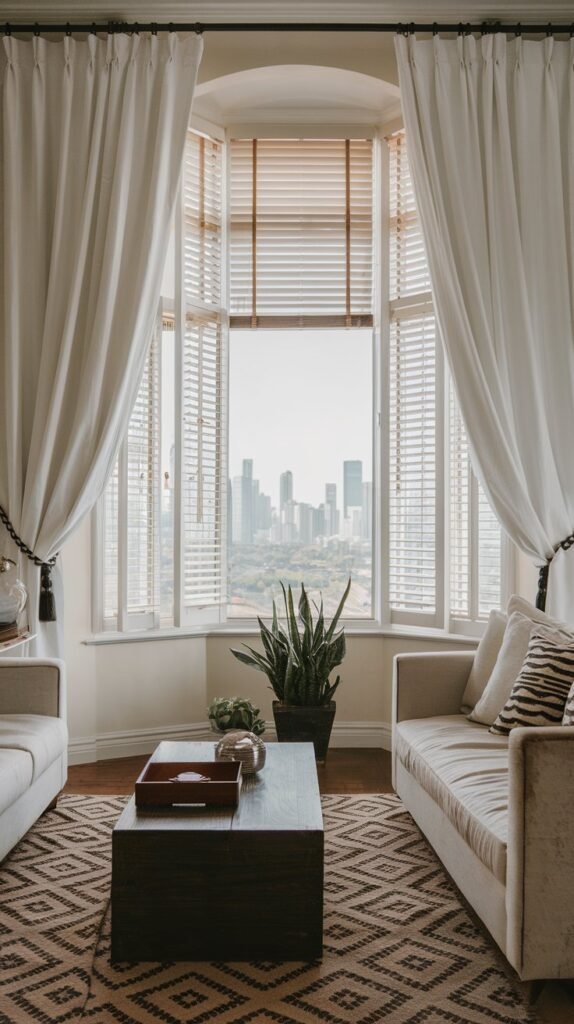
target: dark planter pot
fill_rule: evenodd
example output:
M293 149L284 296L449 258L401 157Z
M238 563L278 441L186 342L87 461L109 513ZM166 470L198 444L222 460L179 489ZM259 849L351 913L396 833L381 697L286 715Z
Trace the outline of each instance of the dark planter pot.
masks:
M332 727L336 711L336 701L331 701L328 705L318 706L302 706L286 705L278 701L273 701L273 712L278 740L282 742L310 742L314 744L316 761L324 764L327 754Z

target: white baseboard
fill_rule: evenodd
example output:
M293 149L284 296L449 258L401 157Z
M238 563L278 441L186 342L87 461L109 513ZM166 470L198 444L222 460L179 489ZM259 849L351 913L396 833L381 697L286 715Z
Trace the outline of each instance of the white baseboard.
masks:
M166 726L154 728L106 733L91 737L82 737L70 740L68 751L69 755L69 765L84 764L151 753L162 740L182 741L189 740L203 740L214 736L207 722L184 725Z
M214 735L206 721L192 724L107 733L92 737L82 737L69 741L69 765L84 764L151 753L162 740L180 741L213 739ZM391 725L385 722L334 722L330 745L334 748L374 748L391 749ZM273 722L268 722L264 738L270 741L276 741L276 734Z

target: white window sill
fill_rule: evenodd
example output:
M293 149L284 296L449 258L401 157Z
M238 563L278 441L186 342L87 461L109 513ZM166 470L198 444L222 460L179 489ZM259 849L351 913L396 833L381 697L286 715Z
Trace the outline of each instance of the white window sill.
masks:
M81 643L94 646L185 639L203 637L259 637L258 626L227 623L217 626L188 628L184 629L165 629L123 633L111 631L95 634L84 639ZM459 643L476 647L481 637L443 631L436 629L399 625L382 625L372 622L359 625L343 623L346 637L385 637L395 639L421 640L432 643Z

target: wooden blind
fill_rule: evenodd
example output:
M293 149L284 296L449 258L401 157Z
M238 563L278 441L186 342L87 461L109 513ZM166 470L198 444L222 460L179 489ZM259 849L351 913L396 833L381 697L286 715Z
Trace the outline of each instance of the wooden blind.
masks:
M230 326L241 327L291 328L295 327L372 326L372 208L373 174L372 145L371 140L244 139L231 142L230 208Z

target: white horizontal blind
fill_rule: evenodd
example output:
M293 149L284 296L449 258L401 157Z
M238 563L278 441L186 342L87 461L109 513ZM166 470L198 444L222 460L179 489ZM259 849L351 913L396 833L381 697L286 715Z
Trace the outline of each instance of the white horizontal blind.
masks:
M480 484L472 471L467 437L451 379L449 383L450 403L450 612L452 619L476 621L486 619L491 609L500 607L502 602L503 548L502 531Z
M109 628L125 630L152 627L159 622L159 539L160 517L160 369L161 317L158 316L146 359L142 378L129 423L127 435L121 447L116 464L101 501L102 576L103 602L103 625Z
M403 133L389 139L390 157L390 377L389 441L390 449L389 529L389 600L394 617L407 622L410 616L434 625L437 608L437 361L436 327L429 287L428 274L406 155Z
M434 316L430 313L413 311L410 316L392 317L390 337L390 453L389 534L390 538L389 571L390 604L392 608L410 612L434 613L436 608L436 344Z
M471 468L467 437L451 380L448 384L448 403L444 399L439 370L442 360L438 342L427 262L408 161L404 131L388 139L390 160L390 405L390 566L389 597L393 617L398 621L432 623L453 628L459 619L463 624L486 618L491 608L500 607L502 598L502 540L500 527ZM443 504L440 479L442 463L441 424L446 424L448 460L447 487ZM444 574L448 581L448 609L443 617L438 597L443 569L441 553L444 549ZM448 532L443 521L443 505L448 519ZM444 548L443 537L448 536L448 548Z
M125 630L217 620L225 599L225 513L222 482L226 477L224 436L225 366L223 347L225 317L222 308L222 144L190 130L186 142L176 234L175 312L165 310L158 319L126 438L99 508L102 628ZM162 434L162 402L166 403L166 415L176 418L174 447L166 453L170 468L161 467ZM161 350L163 332L175 339L175 353L172 345ZM174 418L168 430L164 446L172 446ZM172 369L162 382L162 362Z
M127 473L126 504L127 558L127 616L157 613L159 606L159 510L160 486L159 443L160 434L159 413L159 370L161 321L156 326L148 354L140 387L130 420L125 453Z
M180 338L181 366L181 510L179 619L181 623L217 620L226 601L225 527L226 517L224 481L226 477L225 424L225 374L224 341L225 319L222 309L222 145L190 131L187 139L183 178L183 271L179 284L182 294L175 298L182 315L175 324Z
M224 451L223 438L223 370L221 325L216 318L207 319L191 316L187 320L184 337L182 488L183 510L183 603L185 608L210 606L222 603L226 592L223 555L224 519L222 473Z
M373 176L372 141L356 139L244 139L231 142L230 203L230 326L242 327L372 326L372 202Z
M467 438L451 381L449 390L450 406L450 579L450 612L455 618L468 619L472 617L471 583L472 545L469 510L471 506L472 483Z
M118 460L116 460L113 472L106 486L101 504L101 513L103 552L103 618L117 626L119 599L118 587L119 583L119 539L118 535L119 527L119 475Z
M222 213L221 202L222 180L222 145L214 140L190 131L188 135L184 158L183 187L184 248L183 261L184 271L183 276L186 301L190 303L199 301L213 307L219 307L221 300L221 277Z

